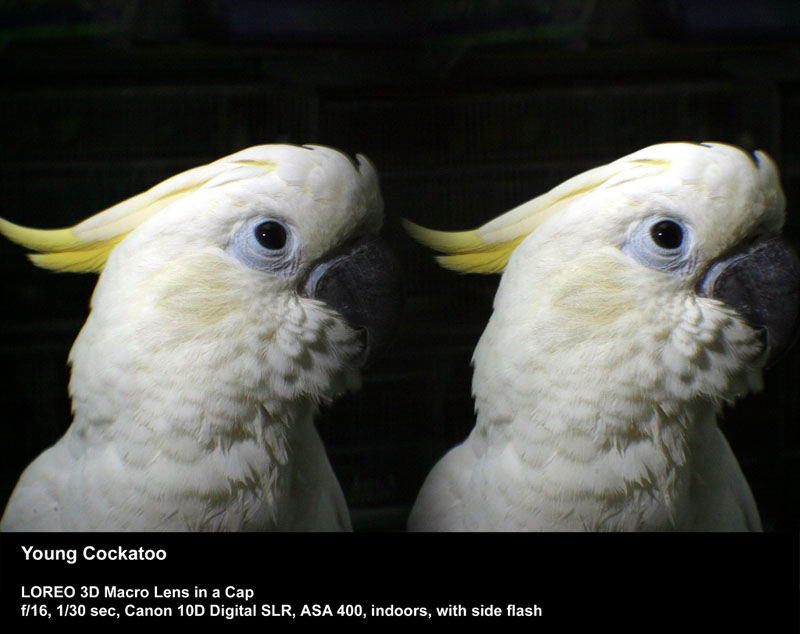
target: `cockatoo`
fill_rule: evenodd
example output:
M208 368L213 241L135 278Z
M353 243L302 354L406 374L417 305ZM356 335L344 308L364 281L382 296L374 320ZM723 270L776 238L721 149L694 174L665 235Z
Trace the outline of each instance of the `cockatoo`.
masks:
M345 500L313 421L317 407L358 386L360 369L370 351L384 344L402 307L397 264L378 237L383 207L376 171L363 156L354 161L331 148L263 144L175 176L68 229L37 231L0 220L0 233L37 253L30 256L37 265L58 271L102 271L92 297L90 314L70 352L73 422L64 436L32 462L21 476L2 518L3 531L346 530L352 528Z
M579 175L473 231L453 232L433 231L408 222L407 228L419 241L443 253L440 263L459 272L502 273L490 320L473 353L473 392L478 420L469 437L436 464L422 486L409 518L409 530L599 531L604 530L760 530L761 522L751 491L716 421L721 406L761 386L763 367L791 341L797 328L799 263L780 238L785 203L776 166L764 152L749 153L725 144L670 143L655 145Z

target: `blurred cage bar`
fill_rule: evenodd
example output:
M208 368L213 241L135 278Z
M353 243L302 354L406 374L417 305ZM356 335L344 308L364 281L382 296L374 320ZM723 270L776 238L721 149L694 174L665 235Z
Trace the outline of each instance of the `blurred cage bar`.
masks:
M400 530L425 474L442 454L465 437L473 425L470 358L490 313L497 276L459 276L439 269L428 252L411 242L400 226L402 216L436 228L471 228L584 170L655 142L716 140L767 150L780 164L789 203L788 238L798 245L800 188L800 19L793 3L737 1L726 14L715 2L411 2L406 13L399 2L342 3L335 15L319 1L259 3L245 1L165 2L159 13L141 2L37 2L38 14L13 1L0 6L6 13L0 36L4 90L0 97L0 216L36 227L68 226L175 173L251 145L278 142L323 144L367 155L380 171L387 213L385 234L406 270L406 316L394 348L366 371L363 389L324 410L318 424L360 530ZM0 242L2 297L0 355L5 377L0 388L3 505L25 464L62 434L70 422L66 355L86 315L95 276L48 273L34 268L13 244ZM726 412L722 425L742 464L769 530L800 531L800 352L796 349L767 375L767 389ZM765 7L784 19L764 18Z

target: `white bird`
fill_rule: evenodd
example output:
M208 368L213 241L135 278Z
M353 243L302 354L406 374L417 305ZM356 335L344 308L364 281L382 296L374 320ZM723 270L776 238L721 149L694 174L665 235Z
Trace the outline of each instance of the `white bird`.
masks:
M464 272L503 272L491 317L474 353L473 391L478 419L468 439L445 455L427 477L409 517L409 530L757 530L762 527L752 493L716 421L722 406L761 386L763 366L790 343L797 328L799 263L780 238L785 204L776 167L764 152L749 153L724 144L669 143L652 146L575 177L543 195L504 214L476 230L450 233L408 224L409 232L424 244L449 255L439 256L443 266Z
M59 271L101 271L88 318L70 352L73 421L65 435L24 470L5 511L1 528L8 531L348 530L351 526L345 499L313 422L318 406L359 385L359 370L371 349L384 343L401 308L400 282L395 262L377 237L383 208L376 171L364 157L354 161L331 148L266 145L253 147L180 174L73 227L59 230L31 230L0 219L0 233L38 253L29 256L38 265Z

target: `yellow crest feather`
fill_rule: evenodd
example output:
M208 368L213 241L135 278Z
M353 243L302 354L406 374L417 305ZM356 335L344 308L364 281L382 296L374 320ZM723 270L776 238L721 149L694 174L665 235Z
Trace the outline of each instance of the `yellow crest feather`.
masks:
M132 231L148 218L169 205L201 188L222 185L238 179L270 172L276 168L273 162L253 159L249 156L256 147L225 157L207 165L201 166L175 175L140 194L130 198L92 216L73 227L53 230L37 229L21 226L0 218L0 233L13 242L38 253L29 254L31 261L39 267L61 272L101 272L114 248Z
M452 232L429 229L407 220L403 221L405 229L415 240L428 247L446 254L435 258L444 267L461 273L500 273L504 271L512 254L522 241L546 220L577 200L604 185L613 186L634 178L658 174L669 168L669 161L626 157L604 166L598 167L573 177L544 194L518 206L473 230Z
M114 239L84 246L72 251L64 251L28 254L29 259L39 267L60 272L73 272L77 273L90 272L99 273L103 269L112 250L127 234Z
M417 241L430 248L449 254L435 258L444 267L458 272L469 273L499 273L503 271L512 252L522 240L524 236L500 243L488 244L479 236L477 230L456 232L438 231L423 227L407 220L403 220L403 224L407 232Z

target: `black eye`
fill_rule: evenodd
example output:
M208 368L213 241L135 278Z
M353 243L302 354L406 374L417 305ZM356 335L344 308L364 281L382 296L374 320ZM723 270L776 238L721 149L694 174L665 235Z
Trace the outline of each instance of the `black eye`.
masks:
M255 236L261 246L267 249L276 251L281 249L285 246L287 239L287 234L286 230L280 223L270 220L260 224L254 229Z
M666 249L676 249L680 247L683 241L683 230L677 223L669 220L662 220L653 225L650 230L650 234L654 242L660 247Z

